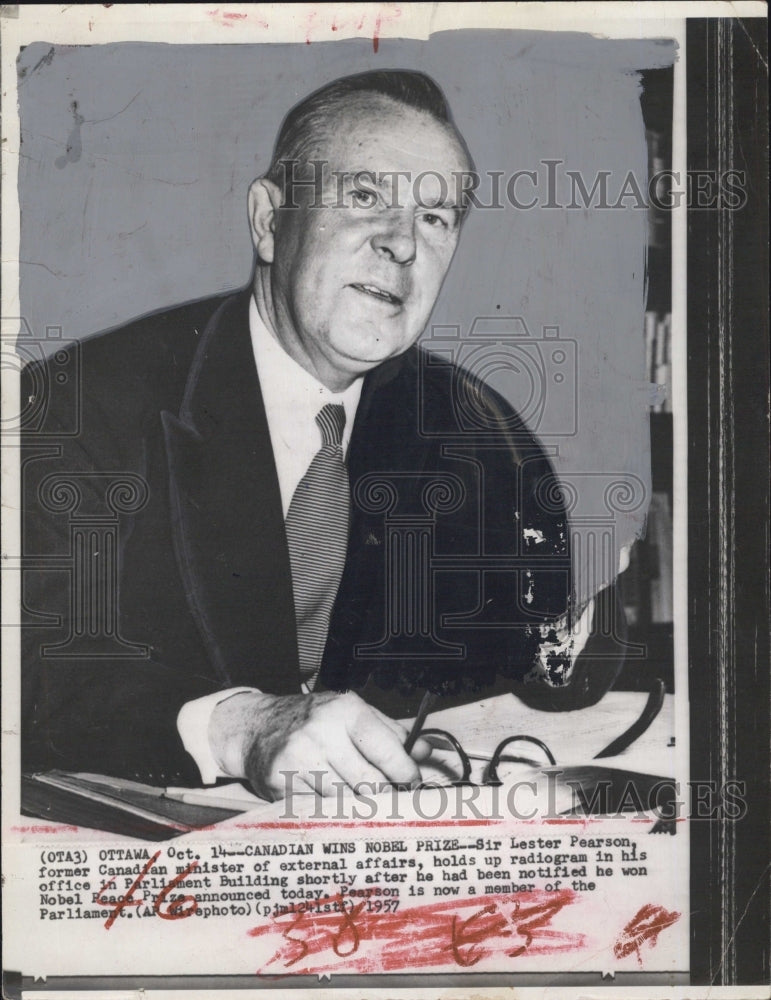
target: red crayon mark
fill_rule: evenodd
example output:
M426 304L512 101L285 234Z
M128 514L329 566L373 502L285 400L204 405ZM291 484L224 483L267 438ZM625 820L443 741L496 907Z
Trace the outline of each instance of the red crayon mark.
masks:
M198 904L196 898L192 896L177 896L172 898L168 905L168 910L164 912L161 908L165 903L167 895L188 876L198 865L198 861L194 861L161 890L155 900L153 907L154 912L163 919L170 920L182 919L193 915L198 910Z
M381 27L381 17L379 13L376 19L375 24L373 35L373 49L374 53L378 53L379 43L379 35Z
M289 968L295 974L336 970L371 972L450 965L469 968L488 958L553 954L578 949L585 943L583 934L561 931L551 926L552 917L578 897L570 890L503 895L487 904L475 898L445 901L399 911L373 912L368 898L357 902L340 893L307 904L309 908L274 916L269 924L248 930L250 938L279 936L280 944L258 973Z
M12 832L24 834L24 833L41 834L46 833L57 834L71 832L78 832L79 827L70 825L44 825L35 824L22 826L15 825L10 828Z
M223 11L218 8L213 10L207 10L206 12L209 17L218 22L221 27L232 27L234 22L249 21L250 25L256 24L261 27L266 29L270 26L267 21L257 16L253 13L250 14L241 12Z
M479 944L505 928L506 920L498 910L497 904L491 903L476 911L468 918L461 920L455 914L452 919L452 954L456 964L465 967L473 966L485 955Z
M166 904L167 895L175 888L198 866L199 862L195 860L166 885L161 890L154 899L153 912L163 919L170 920L182 919L193 915L198 909L197 900L192 896L175 896ZM144 903L144 898L138 899L134 898L135 893L162 853L158 850L146 863L126 893L116 899L103 897L106 890L115 884L115 878L109 879L94 896L94 902L102 906L111 907L112 911L105 922L105 929L109 930L125 908L130 906L139 907ZM161 909L166 905L167 909Z
M501 820L491 819L475 819L461 820L452 819L447 821L435 820L401 820L398 827L425 828L437 829L441 827L450 827L455 828L463 826L477 827L481 826L500 825ZM304 819L300 820L296 819L292 821L274 821L258 823L246 823L233 820L228 823L227 829L250 829L273 830L289 829L294 830L308 830L308 820ZM357 829L381 829L393 827L393 823L381 820L375 821L358 821L353 821L329 823L320 822L313 827L319 831L324 829L337 830L346 828Z
M398 827L425 828L500 826L505 821L494 818L478 818L437 820L406 820L392 815L393 822L382 820L325 821L328 817L320 817L318 821L312 824L315 831L347 829L391 829L398 822ZM291 820L259 822L242 822L234 819L227 822L227 828L220 824L199 828L203 830L214 829L263 830L287 830L306 831L312 820L304 817ZM535 821L522 821L522 825L529 827L543 824L573 826L584 828L601 825L602 820L582 817L570 819L547 819ZM685 822L684 818L676 822ZM651 823L648 818L645 823Z
M311 10L307 16L306 33L306 44L311 44L311 37L310 37L312 28L317 17L318 11L316 10Z
M326 21L327 11L324 4L308 11L305 21L305 44L311 44L313 32L318 28L324 29L328 26L329 30L334 33L343 30L352 31L356 34L371 35L374 52L378 51L382 25L395 20L401 17L402 11L400 7L391 6L383 7L376 11L366 10L357 17L351 16L344 7L334 9L331 21Z
M650 941L651 947L655 946L660 932L673 924L680 918L681 914L676 911L669 912L663 907L650 904L645 904L638 912L625 926L614 945L614 954L616 958L625 958L633 952L637 954L638 962L642 964L640 948L644 942Z
M157 851L148 861L132 884L127 893L114 901L103 898L103 894L110 886L115 887L115 878L108 880L96 894L94 900L97 904L108 907L112 905L112 912L105 922L105 929L109 930L122 911L128 906L140 906L143 900L134 899L134 893L141 883L160 855L161 851Z

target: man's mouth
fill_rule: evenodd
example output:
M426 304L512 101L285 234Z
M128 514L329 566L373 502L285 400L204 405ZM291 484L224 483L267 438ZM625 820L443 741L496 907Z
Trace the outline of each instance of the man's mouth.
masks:
M404 302L401 298L386 290L374 284L353 283L349 286L362 293L384 302L394 305L400 305Z

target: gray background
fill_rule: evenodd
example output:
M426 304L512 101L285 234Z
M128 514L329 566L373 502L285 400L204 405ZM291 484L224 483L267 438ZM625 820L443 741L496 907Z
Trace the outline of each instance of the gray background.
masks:
M253 178L265 170L282 116L299 98L337 76L372 68L403 67L427 71L442 86L479 171L538 170L538 195L546 199L544 159L563 159L564 169L581 170L589 185L599 170L611 171L611 201L631 169L645 186L646 150L636 70L672 64L676 53L672 41L611 41L568 33L456 32L434 34L428 41L381 40L376 54L370 41L273 45L176 45L137 43L66 47L34 42L21 53L18 64L22 146L19 167L21 309L35 337L45 339L46 325L62 327L62 336L82 338L148 311L246 284L253 257L246 216L246 189ZM610 482L625 479L644 500L615 516L616 548L643 530L649 483L648 385L644 374L645 211L625 209L476 210L471 214L431 322L468 331L476 316L522 317L536 343L545 327L558 327L560 338L576 342L577 427L572 413L573 395L547 377L546 409L533 419L562 476L577 489L574 526L586 536L591 528L581 517L609 515L603 497ZM493 381L527 415L526 381ZM598 584L586 559L579 588L582 593ZM570 202L569 187L559 186L558 202ZM533 190L522 182L518 190L524 200Z

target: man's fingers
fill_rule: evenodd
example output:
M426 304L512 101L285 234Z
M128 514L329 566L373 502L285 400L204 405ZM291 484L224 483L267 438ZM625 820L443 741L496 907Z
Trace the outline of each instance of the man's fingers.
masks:
M303 790L307 788L325 797L336 795L338 787L346 785L347 781L325 755L310 752L310 746L303 751L300 740L296 742L301 746L294 752L284 752L276 761L271 773L268 785L274 796L283 797L288 787Z
M300 773L298 777L299 782L303 783L311 790L325 797L335 797L338 793L338 789L348 784L344 777L328 761L326 764Z
M404 724L385 715L377 709L371 708L372 712L394 733L403 745L406 741L409 732L410 726ZM414 745L410 755L415 761L422 762L428 759L432 752L432 747L425 739L419 738Z
M399 739L403 746L406 741L410 730L410 724L406 725L385 715L378 710L373 708L372 710L377 716ZM433 747L425 740L419 737L410 753L410 755L413 759L420 762L426 761L431 754Z
M387 782L382 772L357 751L359 750L353 746L349 745L346 753L339 758L333 755L330 756L330 764L334 765L340 776L352 790L356 790L357 786L364 785L377 789L379 785Z
M359 716L349 730L352 743L363 757L378 769L388 781L401 784L411 784L420 780L420 771L414 760L405 752L401 736L394 733L390 727L376 725L374 719L368 721Z
M380 711L370 706L370 711L388 728L404 743L407 737L409 730L408 726L396 720L391 718Z
M410 755L414 760L421 763L426 761L431 755L433 748L427 740L420 738L418 738L414 745Z
M273 711L264 711L254 720L255 738L247 757L247 776L257 793L270 799L286 796L288 787L305 787L325 796L336 795L341 783L355 789L358 784L375 787L385 782L412 785L421 779L417 763L430 757L431 747L424 739L417 739L410 756L403 748L409 732L406 727L369 706L354 694L338 695L324 693L304 700L291 696L274 698Z

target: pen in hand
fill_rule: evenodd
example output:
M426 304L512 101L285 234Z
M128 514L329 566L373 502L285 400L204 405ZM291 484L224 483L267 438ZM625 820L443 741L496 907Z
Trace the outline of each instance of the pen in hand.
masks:
M429 691L426 691L421 701L418 711L404 745L405 752L409 755L412 751L416 742L419 737L427 717L437 699L437 695Z

